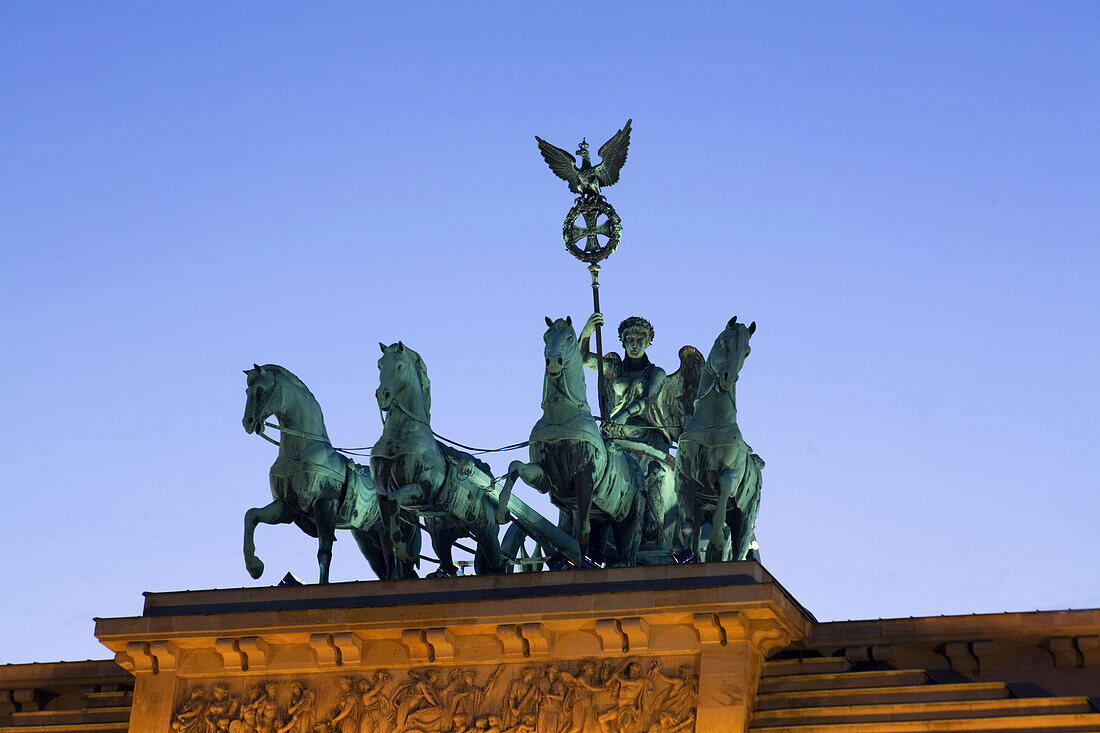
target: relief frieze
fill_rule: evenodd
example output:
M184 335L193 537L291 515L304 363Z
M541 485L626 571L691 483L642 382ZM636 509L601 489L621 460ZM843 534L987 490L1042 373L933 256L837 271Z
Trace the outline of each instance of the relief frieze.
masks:
M584 660L578 662L450 668L428 667L405 670L375 670L352 676L273 677L251 684L240 679L183 685L169 728L177 733L364 733L382 731L397 733L648 733L694 730L698 681L693 663L666 670L658 659L630 658L624 661Z

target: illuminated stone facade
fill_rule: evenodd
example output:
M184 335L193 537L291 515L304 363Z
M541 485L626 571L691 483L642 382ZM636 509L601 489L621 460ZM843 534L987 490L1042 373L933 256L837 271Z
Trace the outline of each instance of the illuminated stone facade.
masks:
M206 733L361 733L366 731L540 733L616 733L660 731L796 731L800 733L959 730L1100 731L1094 700L1100 693L1100 610L818 623L758 564L745 562L328 585L148 594L142 617L98 620L95 634L115 655L114 661L0 666L0 732L120 731Z

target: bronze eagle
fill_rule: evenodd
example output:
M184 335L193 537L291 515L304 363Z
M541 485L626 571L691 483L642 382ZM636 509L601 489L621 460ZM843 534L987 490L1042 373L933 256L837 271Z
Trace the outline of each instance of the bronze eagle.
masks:
M631 119L624 126L599 148L598 153L602 162L596 166L591 165L587 141L583 139L576 154L581 157L581 165L576 167L576 159L566 151L550 144L536 136L536 140L543 158L555 174L567 182L570 191L584 197L599 197L601 187L611 186L618 181L620 171L626 161L631 131Z

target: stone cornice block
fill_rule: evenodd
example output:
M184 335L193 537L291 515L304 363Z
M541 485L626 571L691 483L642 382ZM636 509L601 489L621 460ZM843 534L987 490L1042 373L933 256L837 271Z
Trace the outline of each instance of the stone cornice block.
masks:
M263 639L255 636L243 637L238 640L238 647L240 651L244 653L248 670L258 670L263 669L267 666L270 652L270 647Z
M231 672L237 672L245 670L247 666L245 655L240 649L238 640L233 638L220 638L215 641L215 651L222 657L224 669Z
M1095 667L1100 666L1100 636L1089 636L1076 638L1076 645L1083 658L1083 663L1085 667Z
M446 628L440 627L435 628L430 628L425 630L425 641L431 646L431 655L432 661L439 662L450 662L454 660L455 655L454 634Z
M157 641L149 643L149 654L154 657L156 661L156 672L174 671L177 665L179 653L178 647L174 643L167 641Z
M1057 637L1046 640L1046 646L1054 658L1054 665L1058 668L1075 668L1081 666L1081 661L1079 653L1075 647L1072 638L1068 637Z
M135 674L146 673L156 673L156 659L150 652L150 644L147 642L130 642L126 644L125 651L128 657L132 660Z
M411 660L415 663L424 663L432 661L432 649L426 639L426 635L423 629L406 629L401 632L401 640L408 652Z
M337 667L339 660L339 652L334 642L332 634L323 633L311 634L309 640L309 646L313 652L316 663L321 668L328 668Z
M358 664L362 661L363 641L357 636L349 632L337 633L333 635L333 642L339 652L340 662L341 665L354 665Z

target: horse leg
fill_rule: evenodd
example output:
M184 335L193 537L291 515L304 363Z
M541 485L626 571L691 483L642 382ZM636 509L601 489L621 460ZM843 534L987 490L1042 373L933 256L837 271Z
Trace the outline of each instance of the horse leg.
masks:
M253 579L258 579L264 571L264 563L255 555L254 534L256 526L260 523L273 525L291 523L294 519L294 514L291 508L284 501L277 499L266 506L248 509L244 518L244 552L246 568Z
M595 473L581 471L575 478L573 484L573 492L576 499L576 504L574 525L575 537L579 545L581 558L588 556L591 529L590 518L590 512L593 495Z
M646 498L639 492L635 498L632 508L622 522L614 526L615 539L618 552L617 565L621 567L634 567L637 563L637 555L641 542L641 533L646 507Z
M318 558L320 576L319 583L325 584L329 583L329 573L332 555L332 547L335 540L335 534L337 510L335 500L318 501L316 505L317 515L315 522L319 541Z
M509 515L507 507L516 480L520 478L528 485L540 492L546 494L549 490L549 482L546 475L538 464L530 463L515 460L510 463L505 483L498 497L498 505L496 513L496 521L498 525L506 523Z
M727 508L729 497L735 486L739 485L741 477L739 473L731 469L725 469L718 478L719 493L712 520L711 532L705 560L708 562L721 560L725 542L724 533L727 516ZM731 526L731 531L737 529ZM733 542L736 544L736 537Z
M474 537L477 543L475 559L475 573L479 575L488 574L498 574L506 572L506 561L501 551L499 539L499 525L493 521L491 510L486 501L485 511L478 513L485 518L478 526L474 527Z
M383 560L386 566L386 572L378 578L385 580L391 580L398 579L399 572L394 539L398 517L399 505L387 496L379 494L378 499L380 514L380 521L376 530Z
M750 466L742 484L742 494L737 497L735 509L736 513L737 525L734 529L733 540L734 560L751 559L759 560L758 552L753 558L752 544L755 540L755 527L760 498L760 487L759 472L753 472Z
M618 565L618 559L620 555L617 543L613 542L608 553L608 535L611 528L609 524L599 521L591 522L589 538L590 542L588 556L595 562L609 567Z
M454 577L459 573L452 559L453 543L461 535L449 519L436 518L429 522L429 534L434 551L439 562L439 568L427 577Z
M359 548L361 553L368 562L372 570L378 578L383 578L387 572L385 557L377 545L377 534L357 528L352 528L351 533Z

